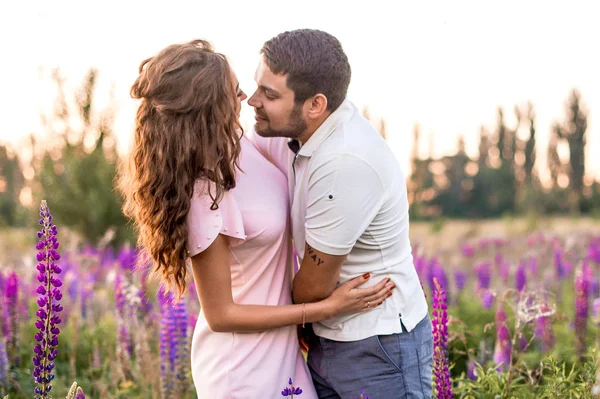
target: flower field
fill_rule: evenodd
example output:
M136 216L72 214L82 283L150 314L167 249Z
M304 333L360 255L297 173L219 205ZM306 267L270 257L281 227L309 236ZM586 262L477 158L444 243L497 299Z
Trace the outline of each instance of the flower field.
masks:
M561 232L556 229L524 231L493 235L485 233L460 234L450 226L443 228L450 238L444 239L429 225L426 230L415 229L413 244L415 264L430 305L434 334L434 388L437 398L559 398L568 397L591 398L600 387L596 387L600 315L600 225ZM189 368L189 346L199 307L193 284L179 303L148 277L148 270L134 268L137 252L130 247L86 246L54 224L46 205L41 204L39 230L1 231L0 287L0 397L19 398L44 397L103 398L181 398L210 397L210 393L195 393ZM302 397L301 389L284 375L280 385L265 393L265 398ZM357 392L356 397L367 397L369 392Z

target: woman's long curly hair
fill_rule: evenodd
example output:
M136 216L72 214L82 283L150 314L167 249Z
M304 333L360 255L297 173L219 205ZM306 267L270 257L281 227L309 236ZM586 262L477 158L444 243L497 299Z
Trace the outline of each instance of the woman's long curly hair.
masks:
M139 69L139 75L131 89L131 97L142 100L137 111L133 149L120 176L119 187L124 196L123 213L133 221L138 234L138 244L145 258L153 263L155 273L170 287L175 286L179 298L185 292L187 271L186 263L188 230L186 222L196 179L207 179L215 183L216 192L211 194L214 210L225 191L235 187L235 171L238 166L241 127L238 118L239 105L232 72L225 56L215 52L208 41L195 40L188 43L169 46L156 55L143 61Z

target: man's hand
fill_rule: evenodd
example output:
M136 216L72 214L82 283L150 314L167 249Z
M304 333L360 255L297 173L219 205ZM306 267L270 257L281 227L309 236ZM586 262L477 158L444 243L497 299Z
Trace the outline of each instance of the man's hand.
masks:
M318 301L329 297L336 287L342 265L346 258L346 255L339 256L326 254L317 250L306 243L305 246L304 256L298 272L295 277L293 283L293 298L295 303L308 303Z

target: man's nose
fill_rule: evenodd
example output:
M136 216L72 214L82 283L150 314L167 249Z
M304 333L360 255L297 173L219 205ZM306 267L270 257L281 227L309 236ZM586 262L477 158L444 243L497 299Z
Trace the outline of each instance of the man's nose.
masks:
M256 92L252 94L252 95L248 100L248 104L253 107L256 108L260 108L260 104L256 97Z

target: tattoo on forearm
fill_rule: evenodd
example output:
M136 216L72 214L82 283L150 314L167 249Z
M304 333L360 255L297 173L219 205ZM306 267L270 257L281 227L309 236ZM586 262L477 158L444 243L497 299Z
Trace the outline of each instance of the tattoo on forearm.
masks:
M317 263L317 266L325 262L318 257L316 252L310 245L306 244L307 245L307 249L308 255L313 261L313 262Z

